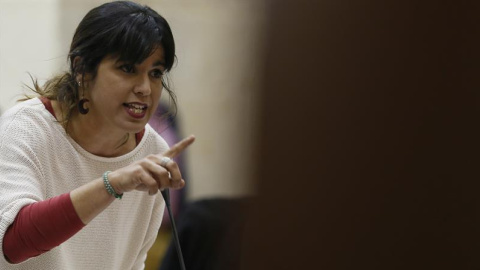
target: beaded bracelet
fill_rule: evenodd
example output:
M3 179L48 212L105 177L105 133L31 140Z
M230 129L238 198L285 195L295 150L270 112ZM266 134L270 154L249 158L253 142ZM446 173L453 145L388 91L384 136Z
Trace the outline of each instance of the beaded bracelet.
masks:
M117 194L116 192L111 185L108 179L108 174L112 171L106 171L103 175L103 180L105 187L107 191L107 192L113 196L118 199L122 199L123 195L124 194Z

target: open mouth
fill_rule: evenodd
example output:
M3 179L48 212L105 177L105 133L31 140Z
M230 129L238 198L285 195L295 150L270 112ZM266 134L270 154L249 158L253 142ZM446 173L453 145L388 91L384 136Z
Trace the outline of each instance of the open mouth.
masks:
M124 103L123 105L127 108L127 112L132 116L137 118L139 117L143 117L145 114L146 110L148 107L147 105L138 103Z

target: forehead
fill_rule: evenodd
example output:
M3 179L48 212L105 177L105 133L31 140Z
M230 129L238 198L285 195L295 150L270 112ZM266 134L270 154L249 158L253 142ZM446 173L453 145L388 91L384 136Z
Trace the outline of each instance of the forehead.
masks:
M158 47L160 48L156 48L149 57L142 62L149 62L155 65L165 65L165 58L164 51L162 47Z
M122 62L126 63L139 64L141 65L145 63L155 65L165 65L165 57L163 48L160 46L153 50L147 58L143 59L130 59L127 57L122 57L122 55L114 54L107 55L103 60L103 61L114 62Z

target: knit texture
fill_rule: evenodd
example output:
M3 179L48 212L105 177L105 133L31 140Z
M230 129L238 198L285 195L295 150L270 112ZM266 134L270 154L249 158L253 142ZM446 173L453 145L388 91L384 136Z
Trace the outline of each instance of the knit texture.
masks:
M18 104L4 113L0 119L0 242L2 242L6 230L14 220L16 215L23 206L68 192L93 180L101 177L106 170L112 171L128 165L150 154L162 153L169 148L166 143L148 124L145 129L145 135L134 150L120 157L110 158L96 156L86 151L66 134L64 129L46 109L39 99L35 98ZM143 269L147 252L154 242L163 217L164 201L160 194L149 196L146 192L133 191L125 194L122 200L116 200L105 210L74 236L59 246L39 256L15 265L9 263L0 255L0 269L80 269ZM2 244L0 250L3 256Z

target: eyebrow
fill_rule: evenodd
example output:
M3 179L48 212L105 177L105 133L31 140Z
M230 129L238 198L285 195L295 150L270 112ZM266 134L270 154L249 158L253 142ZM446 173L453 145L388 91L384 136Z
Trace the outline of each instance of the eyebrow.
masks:
M151 66L161 66L165 67L166 65L164 61L161 60L156 62Z
M152 65L152 67L162 66L162 67L166 68L166 64L165 61L161 60L159 60L155 62ZM127 61L120 61L118 58L116 61L117 65L119 63L123 63L123 62L127 63ZM136 65L135 63L134 65Z

